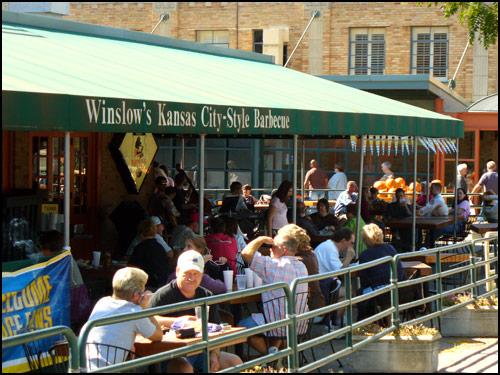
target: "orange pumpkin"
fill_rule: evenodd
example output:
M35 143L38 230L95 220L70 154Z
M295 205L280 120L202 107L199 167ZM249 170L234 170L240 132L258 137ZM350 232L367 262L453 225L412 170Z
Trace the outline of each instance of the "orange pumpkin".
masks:
M397 187L401 187L402 188L406 185L406 181L401 177L399 177L395 179L395 184L396 182Z
M373 184L373 188L374 187L380 191L386 189L386 183L383 181L377 181Z
M391 178L388 178L385 182L387 189L396 188L397 186L397 182L396 184L395 179Z
M396 187L392 187L394 188L390 188L388 192L391 193L395 193L397 189Z
M418 181L416 184L416 190L417 192L421 192L422 190L421 184ZM414 183L412 182L411 184L410 182L409 189L413 191L414 189Z

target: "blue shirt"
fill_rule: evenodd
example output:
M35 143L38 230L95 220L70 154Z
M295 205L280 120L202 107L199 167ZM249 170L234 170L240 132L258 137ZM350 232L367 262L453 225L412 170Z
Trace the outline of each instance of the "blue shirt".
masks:
M390 261L367 269L361 270L360 273L361 288L364 289L371 286L374 289L380 286L388 285L390 281ZM394 256L398 253L392 245L383 243L385 244L370 247L361 254L359 260L360 264L366 263L388 256ZM401 281L405 279L404 272L401 262L398 260L397 268L398 276L398 280Z
M338 216L346 213L346 209L349 204L351 204L356 203L358 194L356 193L348 193L348 191L343 191L339 196L337 200L334 208L334 212L336 216Z

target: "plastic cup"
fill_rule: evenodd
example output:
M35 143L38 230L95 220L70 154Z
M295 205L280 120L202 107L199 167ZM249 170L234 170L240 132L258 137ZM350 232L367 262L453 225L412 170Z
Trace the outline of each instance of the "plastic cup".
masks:
M224 270L223 273L224 281L227 291L230 292L233 290L233 270Z
M100 264L101 251L93 251L93 258L92 263L93 267L98 268Z
M245 268L244 270L246 277L246 287L249 288L253 288L254 284L254 272L249 268Z
M237 285L238 290L241 290L246 289L246 285L247 277L246 275L236 275L236 279Z
M262 286L263 282L261 278L254 272L254 287L257 287Z
M202 318L201 311L202 313L202 307L200 306L196 306L195 309L195 315L198 320L201 320ZM206 307L207 311L207 318L209 315L210 305Z

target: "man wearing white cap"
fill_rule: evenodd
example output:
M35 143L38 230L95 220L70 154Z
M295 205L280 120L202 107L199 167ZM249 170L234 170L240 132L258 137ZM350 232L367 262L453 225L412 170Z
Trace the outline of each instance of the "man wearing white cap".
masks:
M180 255L177 262L176 273L176 279L156 291L151 298L150 307L156 307L163 306L206 297L213 295L210 291L200 286L204 269L204 260L201 254L194 250L187 250ZM216 349L210 352L210 372L214 372L243 363L241 359L236 355ZM199 371L203 371L203 355L192 356L187 358L194 368ZM221 322L217 305L211 305L209 313L209 322L214 323L219 323ZM177 316L194 315L194 309L171 312L168 316Z

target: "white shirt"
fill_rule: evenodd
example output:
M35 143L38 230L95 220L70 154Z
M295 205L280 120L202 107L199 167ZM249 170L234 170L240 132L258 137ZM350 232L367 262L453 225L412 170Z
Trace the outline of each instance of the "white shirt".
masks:
M275 214L272 219L272 229L276 229L278 230L288 224L287 215L287 211L288 209L286 204L282 202L281 201L278 197L274 197L272 200L270 205L274 207L275 209Z
M319 271L320 274L338 270L342 268L342 263L340 260L339 252L335 244L332 240L327 240L318 245L315 249L314 252L316 255L318 261Z
M328 188L330 189L343 190L341 191L330 191L329 194L329 199L332 200L336 200L341 193L342 191L346 190L347 186L347 178L344 172L336 172L330 179L328 183Z
M449 212L449 208L440 193L432 198L426 205L426 206L420 209L420 214L423 216L448 216Z
M138 333L147 338L152 336L156 332L156 327L149 318L144 318L135 320L97 327L92 329L89 334L87 340L88 343L97 343L110 345L120 347L128 350L132 350L135 338ZM119 314L142 311L141 307L131 302L124 300L114 299L110 295L99 300L96 304L89 318L91 320L118 315ZM116 362L114 362L114 356L110 348L110 352L107 356L109 361L105 360L106 355L101 351L97 352L96 346L90 345L88 353L88 360L90 360L92 368L106 366L114 363L119 363L124 358L118 358L121 354L119 350L117 353Z

